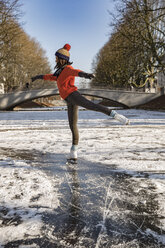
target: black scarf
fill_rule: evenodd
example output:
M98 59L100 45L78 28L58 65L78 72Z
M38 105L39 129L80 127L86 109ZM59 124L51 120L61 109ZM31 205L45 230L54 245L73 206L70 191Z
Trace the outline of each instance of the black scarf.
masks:
M61 73L63 70L67 65L65 63L65 65L60 68L59 68L54 72L53 76L56 76L58 78Z

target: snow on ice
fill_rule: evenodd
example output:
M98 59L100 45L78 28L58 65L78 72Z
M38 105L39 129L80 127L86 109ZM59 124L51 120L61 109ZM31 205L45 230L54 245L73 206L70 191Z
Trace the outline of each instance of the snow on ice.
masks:
M131 126L122 126L114 120L100 113L89 111L79 111L79 122L80 140L78 153L79 157L78 165L71 166L66 164L66 157L71 147L71 135L68 125L66 111L36 111L0 112L0 239L0 246L5 248L12 247L84 247L108 247L118 248L131 247L165 247L165 113L161 112L129 109L117 111L127 116L131 121Z

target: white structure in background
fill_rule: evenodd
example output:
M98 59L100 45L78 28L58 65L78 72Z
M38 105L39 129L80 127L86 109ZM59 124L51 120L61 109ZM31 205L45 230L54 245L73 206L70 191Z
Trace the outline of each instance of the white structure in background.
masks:
M158 79L157 84L158 82L158 88L162 91L164 91L165 87L165 71L163 72L164 71L158 73ZM164 54L163 62L165 63L165 56Z
M4 94L5 93L4 90L4 84L2 83L0 83L0 94Z
M158 87L160 88L165 87L165 73L161 72L159 72L158 75Z

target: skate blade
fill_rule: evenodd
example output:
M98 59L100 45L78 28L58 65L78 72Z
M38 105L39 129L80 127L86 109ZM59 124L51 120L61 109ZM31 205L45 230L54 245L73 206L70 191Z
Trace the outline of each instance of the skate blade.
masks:
M67 159L66 165L67 164L77 164L77 159Z

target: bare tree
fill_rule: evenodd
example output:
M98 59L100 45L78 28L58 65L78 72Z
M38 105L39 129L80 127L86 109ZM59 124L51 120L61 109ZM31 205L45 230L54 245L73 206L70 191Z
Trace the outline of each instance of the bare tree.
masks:
M4 82L6 91L12 90L17 87L23 87L28 80L35 74L40 73L50 73L50 67L44 50L43 50L38 42L28 36L24 31L19 22L19 18L21 14L19 0L0 0L0 81Z
M133 82L136 86L140 87L144 86L147 78L154 80L155 76L158 71L164 71L165 65L162 58L165 53L165 3L161 0L121 0L116 7L118 12L115 15L110 13L113 18L112 25L114 28L109 40L100 51L94 64L94 70L96 74L96 81L103 82L113 86L125 86Z
M146 68L151 68L150 73L152 70L155 75L158 69L163 71L165 66L162 60L162 58L165 53L165 3L161 0L121 0L124 5L124 9L118 9L121 16L122 16L120 20L115 23L115 26L118 32L119 32L131 43L135 45L136 49L136 54L141 54L143 58L142 61ZM120 28L122 24L126 22L125 29Z
M0 0L0 63L3 59L4 61L10 54L10 45L12 41L19 33L19 31L17 21L20 15L19 9L20 5L18 4L18 0L12 0L14 1L8 0Z

